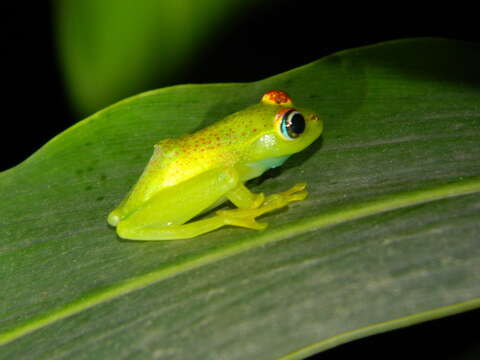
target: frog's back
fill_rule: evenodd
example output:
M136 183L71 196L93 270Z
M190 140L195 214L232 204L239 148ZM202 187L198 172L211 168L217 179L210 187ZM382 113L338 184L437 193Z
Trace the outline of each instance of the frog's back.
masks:
M164 139L154 146L154 152L142 174L138 181L132 189L124 206L131 209L146 201L154 195L166 187L174 186L209 170L222 166L228 166L228 164L233 164L238 160L235 155L235 151L226 151L218 144L222 138L207 136L205 129L194 134L174 139Z
M151 172L156 173L155 180L159 186L164 187L175 185L207 171L224 165L233 164L238 160L235 150L226 150L223 145L221 137L210 135L206 128L196 133L175 139L166 139L161 141L155 146L154 155L147 166L146 170L151 167Z
M231 114L224 119L194 133L173 139L164 139L155 145L154 152L142 175L131 191L126 201L121 205L126 213L136 208L147 201L154 195L166 187L174 186L207 171L220 167L234 166L243 161L243 157L251 142L262 132L269 128L271 121L266 114L258 115L257 106L251 106L248 115L244 112ZM255 169L255 175L260 172ZM245 176L250 179L253 176Z

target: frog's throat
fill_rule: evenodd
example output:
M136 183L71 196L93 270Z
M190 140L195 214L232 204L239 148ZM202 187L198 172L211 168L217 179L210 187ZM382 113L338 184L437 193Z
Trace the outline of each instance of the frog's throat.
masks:
M261 175L266 171L272 168L280 167L291 155L285 155L287 156L273 157L269 158L260 160L254 162L246 163L240 171L240 175L241 181L246 181L257 177Z

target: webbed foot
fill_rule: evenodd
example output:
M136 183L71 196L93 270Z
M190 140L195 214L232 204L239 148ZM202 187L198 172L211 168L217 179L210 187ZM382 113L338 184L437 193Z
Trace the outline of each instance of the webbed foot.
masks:
M264 230L268 225L267 223L257 222L256 218L264 214L287 206L291 202L304 200L308 194L305 189L307 184L303 183L300 183L295 185L289 190L275 194L270 195L265 198L262 204L255 208L249 209L220 210L216 212L216 215L222 218L225 224L248 228L258 230Z

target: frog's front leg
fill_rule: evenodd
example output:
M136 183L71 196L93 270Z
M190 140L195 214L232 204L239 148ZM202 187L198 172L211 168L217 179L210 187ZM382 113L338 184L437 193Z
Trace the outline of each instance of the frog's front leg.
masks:
M308 194L306 190L306 183L300 183L295 185L289 190L275 194L270 195L262 202L261 206L257 206L250 208L242 208L230 210L220 210L216 212L217 216L223 218L225 224L233 225L243 227L260 230L264 229L269 225L266 223L260 223L255 220L258 217L266 213L271 212L286 206L291 202L304 200ZM263 194L260 194L261 196L263 201Z

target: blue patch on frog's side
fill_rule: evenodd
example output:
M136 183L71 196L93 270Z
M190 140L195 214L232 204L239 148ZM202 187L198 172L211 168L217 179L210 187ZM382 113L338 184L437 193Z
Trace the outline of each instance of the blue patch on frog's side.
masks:
M260 166L264 166L266 170L271 168L275 168L282 165L290 156L291 155L285 155L287 156L275 157L266 159L258 161L253 164L257 164Z
M288 156L274 157L257 161L246 164L244 168L242 182L259 176L269 169L278 167L282 165L291 155L286 155ZM245 168L249 169L245 172Z

